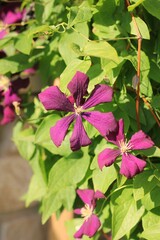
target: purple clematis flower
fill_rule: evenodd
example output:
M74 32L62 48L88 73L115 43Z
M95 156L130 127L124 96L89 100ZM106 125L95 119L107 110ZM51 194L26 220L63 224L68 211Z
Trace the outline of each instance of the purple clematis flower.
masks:
M6 76L0 75L0 113L2 117L1 117L0 121L0 125L4 125L14 120L16 115L14 106L16 106L18 105L16 104L21 102L21 98L18 95L18 93L19 89L24 88L26 88L29 84L29 79L27 79L27 78L23 80L19 78L16 80L12 82L10 82L10 81Z
M112 95L113 93L112 88L104 84L97 84L91 94L87 100L83 97L87 94L87 89L89 81L88 76L81 72L77 71L73 78L67 86L72 95L71 97L67 98L60 90L57 86L53 86L48 88L39 94L39 98L46 110L55 110L67 112L72 112L73 114L66 116L57 122L50 130L51 139L56 146L59 147L64 139L68 129L71 123L75 121L74 127L72 135L70 139L70 146L73 151L79 150L81 146L86 146L92 143L87 134L82 123L82 118L86 120L91 124L99 131L102 136L106 136L110 131L114 131L116 127L116 122L114 117L111 112L107 113L102 113L98 111L86 111L86 109L93 107L101 103L108 102L112 101Z
M0 39L1 39L8 33L7 30L6 31L8 25L19 22L22 20L25 13L25 10L20 11L19 6L19 4L15 3L10 3L5 6L3 7L2 8L0 12L0 23L2 31L1 29L0 34Z
M83 208L77 209L74 210L74 213L82 215L83 218L84 216L84 222L77 232L74 234L74 238L82 238L84 234L85 235L89 237L93 237L101 225L100 221L96 214L93 213L94 210L96 206L96 203L97 199L104 198L105 198L104 194L99 191L93 192L95 191L90 189L86 189L82 190L80 189L76 191L78 192L77 193L82 200L85 204L85 205Z
M113 164L118 156L122 155L122 160L120 169L120 173L128 178L131 178L137 174L141 172L142 172L146 165L146 162L143 160L138 158L129 152L133 150L141 150L151 148L154 144L154 142L141 130L135 133L128 142L126 141L124 133L124 123L122 119L120 119L118 123L118 129L117 134L113 135L114 134L109 135L107 140L115 144L118 148L119 149L112 149L108 148L102 151L98 156L98 163L101 170L104 166L109 166Z

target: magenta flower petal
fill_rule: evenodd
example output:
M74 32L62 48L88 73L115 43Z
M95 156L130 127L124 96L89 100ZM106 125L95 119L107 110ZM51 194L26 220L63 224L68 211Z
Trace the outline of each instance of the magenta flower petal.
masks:
M50 128L50 135L53 142L57 147L59 147L64 139L68 129L70 125L73 121L75 117L75 114L71 114L73 115L67 116L65 117L57 121L57 122L54 126Z
M47 110L56 110L69 112L73 112L74 110L74 108L70 101L67 98L64 93L62 93L58 87L54 86L53 86L46 89L38 95L39 98L42 103L46 109Z
M23 16L23 12L17 11L19 12L16 12L8 11L5 17L4 22L6 24L12 24L22 20Z
M102 113L98 111L94 111L90 112L84 112L80 115L91 124L99 131L102 136L106 136L110 131L114 131L114 130L116 127L117 126L116 121L112 113L110 112L106 113Z
M94 194L95 194L94 190L90 189L79 189L78 188L77 193L81 199L85 204L89 204L90 207L92 204L92 202L94 198Z
M100 84L96 85L90 96L86 101L83 106L83 109L87 109L95 106L101 103L109 102L113 101L112 100L113 91L112 88L106 85L103 84L99 85Z
M110 132L106 137L106 138L108 141L113 143L119 147L119 141L125 141L124 128L124 124L123 119L120 119L117 124L117 126L115 130L115 131Z
M120 154L120 150L118 149L110 149L108 148L104 150L98 155L98 164L101 170L103 170L101 169L105 166L109 166L113 164L116 159Z
M15 118L15 113L13 109L9 106L6 106L3 110L3 117L0 122L0 125L4 125L9 123L13 121Z
M137 174L141 172L142 172L146 165L146 162L145 161L138 158L131 154L123 154L122 157L122 161L120 171L121 175L122 174L128 178L131 178Z
M74 237L77 238L82 238L83 235L85 235L89 237L93 237L101 225L99 218L94 214L92 214L91 217L86 220L80 228L75 234Z
M83 214L81 212L81 208L77 208L79 209L75 209L74 212L75 214L79 215Z
M154 143L150 138L150 137L145 134L141 129L140 131L139 131L132 136L129 142L129 143L131 146L133 150L146 149L151 148L154 144Z
M69 83L68 86L67 86L69 90L73 96L77 106L81 106L84 102L84 98L83 98L87 93L87 89L89 81L89 79L87 75L81 72L77 71L73 78L72 79Z
M97 199L105 198L105 195L101 192L98 190L97 190L94 195L94 198Z
M75 123L72 135L70 139L70 143L72 151L75 151L80 149L82 145L83 146L87 146L91 144L91 141L88 136L83 126L82 120L80 115L77 115L75 122Z
M1 30L0 33L0 39L2 39L7 35L7 31L5 30Z
M14 101L18 102L22 101L21 100L16 93L13 93L11 88L10 88L5 92L4 93L4 102L3 100L4 105L11 105Z

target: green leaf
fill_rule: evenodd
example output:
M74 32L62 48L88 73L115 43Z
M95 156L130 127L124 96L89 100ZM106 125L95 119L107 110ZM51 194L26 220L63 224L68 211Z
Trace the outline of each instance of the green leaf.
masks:
M38 128L35 135L35 142L36 144L45 148L49 151L54 154L57 154L62 156L66 156L70 154L72 152L70 148L70 143L68 138L66 137L61 146L57 148L52 141L50 135L50 128L55 125L57 121L61 119L61 117L55 112L53 112L53 114L46 117L42 122Z
M81 53L79 49L83 48L86 44L88 40L87 41L88 33L88 25L84 22L85 23L80 23L75 25L75 31L71 30L66 31L62 36L60 40L58 45L59 49L59 51L66 64L68 64L72 61L77 58L81 55Z
M147 213L142 219L143 228L144 230L140 236L140 237L150 240L159 240L160 232L160 207L158 207L152 210L153 211L148 211Z
M23 54L16 54L16 55L9 57L3 58L5 59L0 59L0 73L3 74L10 73L8 72L15 74L13 73L19 72L29 67L31 65L28 62L28 56L27 56Z
M30 182L28 191L25 196L25 200L26 206L27 207L34 201L39 201L43 199L41 198L45 195L46 191L46 186L44 182L43 178L36 173L36 174L33 175Z
M90 20L92 16L91 9L88 4L87 2L83 2L80 6L74 6L69 9L69 12L67 16L68 16L68 26L69 28L78 23L85 22L89 21Z
M35 8L36 18L41 24L41 22L44 23L47 21L51 14L54 8L54 6L53 8L55 0L37 0L35 4Z
M145 1L143 0L137 0L136 3L129 6L128 7L128 11L132 11L137 7Z
M156 224L144 230L140 236L142 238L149 240L159 240L160 236L160 223L159 223L157 224Z
M138 26L140 32L143 39L148 39L149 41L150 37L149 30L146 23L140 18L139 17L135 17L136 22ZM131 25L131 34L137 35L137 33L134 22L132 21L130 25Z
M67 93L68 89L67 91L67 85L71 80L75 74L77 72L75 71L80 71L86 73L90 67L91 63L90 59L81 60L77 59L74 59L74 60L70 62L62 73L60 77L61 82L60 83L60 88L62 92Z
M43 161L40 152L37 150L31 159L30 164L32 168L33 172L33 175L30 182L28 191L25 196L25 201L27 208L30 204L30 203L36 200L40 201L45 194L47 189L46 178L46 176L41 166L42 165L41 162L43 163Z
M15 44L15 48L21 52L25 54L29 55L32 47L32 35L30 35L26 33L22 34L19 35L17 40Z
M154 147L144 150L138 150L134 152L139 152L139 153L149 157L159 157L160 155L160 148L159 148L155 146Z
M31 160L32 157L35 151L36 147L34 143L34 131L32 127L29 127L25 129L22 128L22 124L23 123L19 122L15 125L13 132L13 136L12 138L15 144L18 149L19 152L23 158L27 160Z
M117 205L113 206L113 213L112 228L113 240L118 240L126 234L138 223L144 212L144 207L142 206L138 209L134 200L135 199L131 199L129 200L125 201L119 205Z
M103 168L102 172L100 169L95 169L93 172L92 178L94 187L95 190L99 190L104 193L106 192L109 187L114 181L117 177L117 175L114 167L112 164L112 166L104 168Z
M154 0L154 5L152 0L144 0L143 5L148 12L152 15L159 19L160 19L160 0Z
M89 41L85 46L82 51L82 55L87 56L92 56L96 57L109 59L116 63L119 63L119 60L118 55L115 49L116 48L114 48L108 43L103 41L99 42Z
M141 199L155 187L158 181L155 177L153 173L153 170L148 170L146 171L145 171L135 177L133 184L134 186L133 191L134 195L134 199L137 201Z
M159 193L160 191L160 187L155 186L154 189L153 189L143 197L142 202L142 203L147 210L150 210L159 206L160 206L160 197Z
M69 210L71 210L75 197L75 190L77 183L79 183L84 178L88 168L89 167L90 159L87 153L88 152L83 153L81 151L74 153L70 154L67 158L63 158L61 159L56 163L55 163L50 172L49 176L48 191L45 198L44 197L43 206L43 222L45 222L54 211L57 211L63 204Z

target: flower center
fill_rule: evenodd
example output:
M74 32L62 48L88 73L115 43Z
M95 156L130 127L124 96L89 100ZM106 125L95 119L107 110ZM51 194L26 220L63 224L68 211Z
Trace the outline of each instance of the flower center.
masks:
M8 89L10 85L10 81L6 76L0 75L0 90L4 90L4 91L8 90Z
M89 204L85 204L85 205L81 210L82 218L83 216L86 221L92 214L93 212L93 206L90 207Z
M78 106L80 107L74 107L75 111L75 112L77 115L81 114L81 113L83 110L82 106Z
M120 140L119 142L121 154L122 154L126 153L130 151L132 147L130 143L128 142L127 144L127 141Z

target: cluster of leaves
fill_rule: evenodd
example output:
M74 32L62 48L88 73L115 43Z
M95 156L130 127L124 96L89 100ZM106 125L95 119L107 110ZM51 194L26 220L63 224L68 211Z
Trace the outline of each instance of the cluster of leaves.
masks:
M54 212L58 215L64 208L70 211L79 204L76 194L76 188L89 188L103 192L108 197L104 205L101 199L97 206L103 230L91 239L98 239L101 233L112 233L113 240L124 239L137 239L160 240L160 165L159 161L160 157L160 86L160 50L159 46L160 36L159 24L160 18L160 0L154 0L154 5L152 0L132 0L128 7L128 1L122 0L101 0L97 1L91 0L82 1L48 0L23 0L21 6L29 13L26 21L20 23L16 29L14 25L6 27L13 28L0 42L0 50L4 51L6 56L0 59L0 73L10 78L15 74L19 73L28 68L36 66L35 78L31 78L31 86L35 84L39 87L30 91L24 99L22 119L16 122L13 133L13 139L20 153L29 163L34 171L25 199L27 207L32 201L39 200L43 224ZM142 151L137 151L135 155L146 156L147 165L144 171L131 179L119 175L119 162L100 171L97 162L97 155L104 149L110 146L96 130L85 121L84 125L87 133L92 141L91 145L76 152L72 152L69 145L70 130L62 144L58 149L50 139L49 129L63 116L59 112L53 111L46 112L36 95L47 86L52 85L55 79L60 79L60 90L67 94L67 85L77 71L85 72L89 77L89 89L90 93L96 84L103 83L110 85L114 90L114 98L112 102L99 105L93 109L103 112L112 112L117 120L123 118L125 126L125 133L128 138L138 130L137 125L154 141L156 147ZM76 227L82 221L75 218L66 224L71 240ZM140 83L138 95L139 101L139 109L136 108L137 90L137 82L138 60L140 60ZM138 48L137 28L142 36L142 44L139 52ZM141 51L140 59L136 58ZM137 110L139 115L137 120Z

